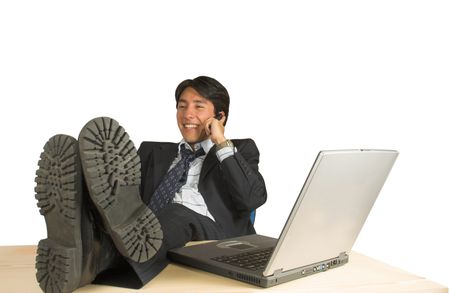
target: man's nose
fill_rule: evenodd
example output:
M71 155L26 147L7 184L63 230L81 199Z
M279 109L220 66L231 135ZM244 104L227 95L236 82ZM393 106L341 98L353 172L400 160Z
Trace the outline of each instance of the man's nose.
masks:
M193 108L192 107L188 107L184 113L184 117L188 119L191 119L195 117L195 112Z

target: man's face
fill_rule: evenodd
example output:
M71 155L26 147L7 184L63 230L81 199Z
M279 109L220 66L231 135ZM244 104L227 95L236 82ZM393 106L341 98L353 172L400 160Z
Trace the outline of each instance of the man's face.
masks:
M196 90L191 87L187 87L180 96L177 109L177 120L178 126L183 137L190 145L207 139L208 137L205 131L205 121L214 116L214 106L212 102L202 97Z

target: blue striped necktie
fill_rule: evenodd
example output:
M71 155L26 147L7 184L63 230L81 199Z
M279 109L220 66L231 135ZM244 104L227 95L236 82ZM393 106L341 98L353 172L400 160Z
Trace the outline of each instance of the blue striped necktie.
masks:
M150 208L155 212L163 208L168 204L172 202L175 194L182 186L186 184L188 171L190 166L190 163L200 156L205 154L204 150L201 147L194 153L183 144L180 149L181 156L181 160L167 173L159 185L151 199L149 205Z

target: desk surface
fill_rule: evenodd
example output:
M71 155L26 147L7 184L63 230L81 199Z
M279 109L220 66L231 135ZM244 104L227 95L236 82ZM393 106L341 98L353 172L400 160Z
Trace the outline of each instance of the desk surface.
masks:
M351 252L349 263L341 267L311 276L286 283L267 289L257 287L237 281L172 263L154 279L143 288L138 291L114 287L97 285L89 285L79 289L75 292L172 292L194 293L205 292L284 292L312 292L316 293L327 292L423 292L431 293L438 292L449 292L446 287L385 264L355 252ZM35 278L35 256L36 246L2 246L0 250L0 292L17 292L24 293L41 292Z

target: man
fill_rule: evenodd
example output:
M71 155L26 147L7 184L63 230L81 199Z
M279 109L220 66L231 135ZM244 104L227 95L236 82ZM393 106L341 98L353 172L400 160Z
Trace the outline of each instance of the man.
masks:
M87 123L81 131L78 142L70 136L56 135L47 142L38 164L36 194L41 214L45 215L48 237L40 241L36 259L37 279L44 292L69 292L92 282L136 288L142 287L162 270L168 263L166 255L168 249L182 246L192 240L218 239L255 233L250 217L251 212L266 202L266 190L263 178L258 171L259 153L255 144L251 139L227 140L224 133L229 110L229 98L226 88L213 78L201 76L191 80L185 80L176 88L177 123L184 140L178 143L142 142L138 152L125 130L115 120L105 117L96 118Z

